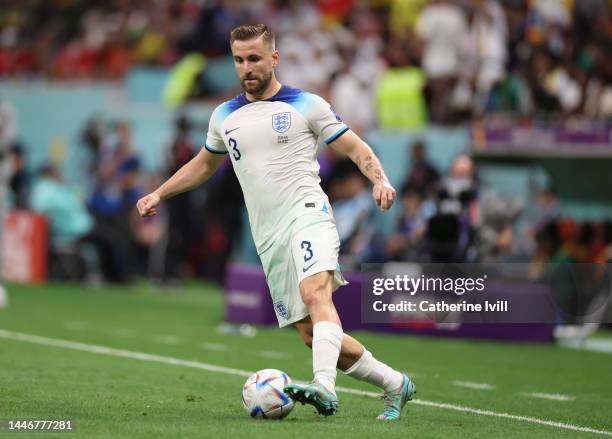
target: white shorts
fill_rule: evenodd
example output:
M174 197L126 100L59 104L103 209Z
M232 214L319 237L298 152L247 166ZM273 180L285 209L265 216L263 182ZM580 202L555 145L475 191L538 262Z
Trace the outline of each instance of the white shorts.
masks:
M283 327L299 321L308 316L309 312L301 297L299 286L300 282L307 277L325 271L333 271L333 292L339 287L348 283L342 275L338 261L340 242L334 219L327 200L305 203L304 213L278 231L273 245L259 255L265 272L279 326Z

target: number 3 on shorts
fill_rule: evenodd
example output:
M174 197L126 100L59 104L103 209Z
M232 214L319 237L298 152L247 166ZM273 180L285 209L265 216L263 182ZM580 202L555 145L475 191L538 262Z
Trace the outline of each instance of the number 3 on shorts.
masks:
M313 252L311 248L311 242L309 241L302 241L301 244L301 248L307 252L304 256L304 262L308 262L313 256Z

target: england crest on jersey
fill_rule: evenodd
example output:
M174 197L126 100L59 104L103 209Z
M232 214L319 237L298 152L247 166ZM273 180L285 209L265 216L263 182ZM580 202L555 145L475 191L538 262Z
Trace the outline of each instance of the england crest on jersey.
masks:
M291 126L291 112L283 112L272 115L272 126L273 130L279 133L283 133L289 130Z

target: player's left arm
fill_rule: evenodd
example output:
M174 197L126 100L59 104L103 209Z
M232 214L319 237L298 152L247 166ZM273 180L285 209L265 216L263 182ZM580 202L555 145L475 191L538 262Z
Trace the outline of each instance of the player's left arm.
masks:
M348 130L330 144L334 149L347 155L357 166L360 170L373 184L373 188L372 195L377 204L383 211L389 209L392 205L396 198L396 191L390 183L385 173L380 161L369 145L362 140L359 136L352 131Z

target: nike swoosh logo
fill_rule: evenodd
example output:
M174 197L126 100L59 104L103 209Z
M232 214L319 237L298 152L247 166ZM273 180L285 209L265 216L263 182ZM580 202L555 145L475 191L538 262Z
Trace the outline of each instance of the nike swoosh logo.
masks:
M306 272L307 271L319 261L315 261L315 262L306 267L303 268L303 272Z
M225 131L225 135L227 135L232 132L240 128L241 127L236 127L236 128L229 130L226 129Z

